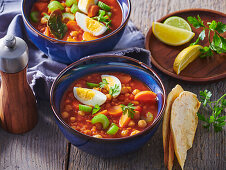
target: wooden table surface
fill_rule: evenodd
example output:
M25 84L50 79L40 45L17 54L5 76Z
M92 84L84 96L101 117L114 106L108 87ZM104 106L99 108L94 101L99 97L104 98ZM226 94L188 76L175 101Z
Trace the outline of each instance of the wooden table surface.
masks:
M68 142L59 130L56 124L51 110L48 101L43 101L38 103L39 108L39 123L32 131L22 135L12 135L0 129L0 170L6 169L9 170L34 170L38 169L43 170L80 169L110 169L114 170L121 169L135 169L139 170L144 169L164 169L163 158L162 135L162 126L160 126L158 130L148 143L143 148L136 152L120 157L109 159L105 159L89 155L79 150ZM131 19L140 30L145 34L146 34L152 22L171 12L183 9L192 8L208 8L226 13L226 0L132 0L132 10ZM215 170L226 169L226 136L226 129L219 133L214 133L214 130L206 131L201 125L201 121L199 123L193 146L188 152L184 170L197 169L210 169ZM217 99L226 92L226 80L222 80L218 82L202 85L183 82L173 79L159 72L165 86L167 93L178 83L186 90L188 90L198 94L200 90L207 89L213 91L213 98ZM178 163L175 163L174 169L180 169Z

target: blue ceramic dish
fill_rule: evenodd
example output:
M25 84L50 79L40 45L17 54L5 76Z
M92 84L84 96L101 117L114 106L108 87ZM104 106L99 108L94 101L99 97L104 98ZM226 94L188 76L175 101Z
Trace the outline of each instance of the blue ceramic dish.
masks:
M32 6L36 0L22 0L22 15L26 30L29 37L32 42L42 51L48 56L52 58L53 60L67 64L69 64L80 59L81 58L88 55L112 50L120 39L125 29L125 27L129 19L131 8L131 4L130 0L118 0L122 10L123 16L122 22L119 28L107 35L95 40L83 42L70 42L59 40L46 36L35 29L30 23L28 18L31 10Z
M111 55L100 55L98 56L92 56L84 58L72 64L63 70L58 76L53 84L51 89L50 96L51 105L55 115L56 121L60 129L67 139L74 145L80 149L88 153L99 156L104 157L111 157L120 155L135 151L146 143L153 135L156 131L160 123L163 116L163 112L165 104L165 90L163 85L161 81L154 71L144 64L134 59L128 57ZM152 125L143 131L136 135L122 138L110 139L101 139L88 136L77 131L73 129L67 124L63 120L60 115L60 103L63 95L67 88L77 79L88 74L94 73L95 72L123 72L129 74L133 77L140 80L146 84L151 90L157 94L158 98L158 113Z

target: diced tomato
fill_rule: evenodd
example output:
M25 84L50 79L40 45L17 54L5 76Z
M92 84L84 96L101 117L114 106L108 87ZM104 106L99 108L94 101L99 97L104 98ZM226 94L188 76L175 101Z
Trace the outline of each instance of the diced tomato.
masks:
M34 4L34 6L37 10L42 12L47 10L48 8L47 9L48 3L44 2L38 2Z

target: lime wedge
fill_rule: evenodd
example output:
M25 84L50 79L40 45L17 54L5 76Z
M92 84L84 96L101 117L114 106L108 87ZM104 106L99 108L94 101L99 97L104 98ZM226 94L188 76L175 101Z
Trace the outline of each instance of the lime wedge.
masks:
M193 31L192 30L188 22L184 19L180 17L176 16L173 16L168 18L164 21L164 25L165 24L179 28L184 29L189 31Z

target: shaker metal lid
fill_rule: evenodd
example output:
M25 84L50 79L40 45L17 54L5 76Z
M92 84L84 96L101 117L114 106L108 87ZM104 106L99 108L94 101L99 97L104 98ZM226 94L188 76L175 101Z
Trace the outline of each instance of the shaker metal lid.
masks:
M28 48L26 43L25 42L25 41L18 37L16 37L12 35L6 35L4 38L0 39L0 70L7 73L15 73L19 72L24 69L27 65L28 61Z

